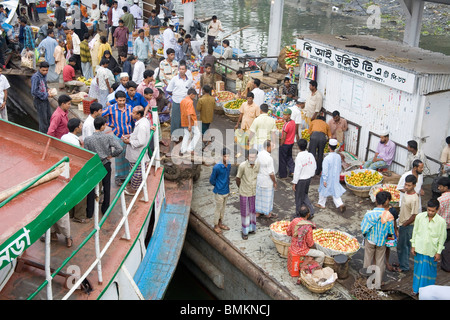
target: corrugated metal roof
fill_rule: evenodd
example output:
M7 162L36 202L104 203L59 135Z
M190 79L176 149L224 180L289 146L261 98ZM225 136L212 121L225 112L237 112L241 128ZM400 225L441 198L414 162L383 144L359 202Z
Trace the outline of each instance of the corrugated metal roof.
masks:
M302 39L313 42L369 59L378 63L388 66L400 69L413 73L417 76L418 82L417 92L421 95L425 95L434 92L450 90L450 57L444 54L406 45L399 42L384 39L369 35L349 35L341 36L318 34L310 34L299 37ZM371 47L371 51L366 49Z

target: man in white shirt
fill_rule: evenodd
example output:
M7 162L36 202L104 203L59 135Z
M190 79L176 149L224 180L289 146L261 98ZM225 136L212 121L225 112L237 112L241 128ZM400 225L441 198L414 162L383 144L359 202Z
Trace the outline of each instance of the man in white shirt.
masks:
M171 21L169 24L169 26L163 33L164 53L164 58L167 59L167 49L172 48L170 49L174 49L177 42L174 32L174 25Z
M214 15L212 18L212 21L209 23L208 28L208 34L207 32L208 37L207 42L208 40L208 48L212 48L216 46L214 40L215 42L215 39L218 35L219 31L223 31L221 22L216 18L218 17Z
M95 32L97 31L99 27L99 23L101 18L101 12L96 3L94 3L92 4L92 8L90 11L90 15L89 19L93 24L93 31Z
M306 150L308 142L304 139L299 139L297 143L299 147L300 151L296 157L295 161L295 165L294 174L292 182L292 187L295 193L296 213L302 205L306 205L310 211L310 215L313 216L314 214L314 208L312 204L309 199L308 194L311 179L315 174L316 166L316 161L313 155Z
M143 27L143 10L139 7L138 2L139 2L138 0L134 0L134 4L130 7L130 13L134 16L136 23L136 28L138 29Z
M423 175L424 165L422 161L417 159L415 161L414 159L412 166L412 170L405 172L401 177L397 185L397 190L401 191L400 192L400 196L399 205L401 208L402 202L402 200L405 192L404 188L405 184L405 180L408 175L413 175L417 178L417 182L415 187L414 189L418 195L419 197L419 212L422 212L422 207L421 198L424 194L424 190L422 189L423 181Z
M3 66L0 65L0 119L8 120L7 109L6 104L8 92L7 89L11 87L6 77L2 74L3 70Z
M264 149L258 153L256 162L260 167L257 177L257 181L255 202L255 206L256 216L258 217L263 214L268 218L275 218L279 215L272 213L273 207L274 191L277 186L275 174L274 160L270 154L271 150L271 140L266 140L263 145Z
M144 79L144 75L143 75L146 69L144 62L140 61L137 56L134 56L134 60L131 61L131 64L134 65L133 73L132 77L132 81L134 81L138 86Z
M78 135L82 132L83 124L80 119L76 118L73 118L68 121L67 125L69 132L69 133L63 135L61 138L62 141L69 143L78 147L81 147L81 144Z
M188 89L192 87L193 84L192 77L189 77L186 73L187 68L185 64L180 64L178 70L178 74L172 78L167 87L166 91L172 95L171 125L171 132L172 142L180 140L175 136L175 132L177 129L181 129L181 115L180 106L181 102L187 95ZM182 132L178 132L181 136L184 135L184 129Z
M94 119L102 114L102 106L101 104L97 102L93 102L90 106L90 113L84 122L82 130L82 137L83 141L88 137L92 135L95 131L94 123Z
M137 106L133 108L131 115L135 122L135 126L133 132L129 135L122 136L123 142L127 145L125 158L129 161L131 171L138 159L143 149L146 147L150 140L150 130L155 130L155 127L150 125L149 120L144 116L145 110L143 106ZM141 171L142 167L140 165L136 170L131 179L124 192L128 195L134 195L142 182L143 177L145 172ZM141 163L145 163L145 171L148 167L150 159L147 151L145 153Z
M261 83L262 82L258 79L255 79L253 80L254 88L251 92L254 94L254 102L259 106L260 106L264 103L265 97L265 93L263 90L259 88Z

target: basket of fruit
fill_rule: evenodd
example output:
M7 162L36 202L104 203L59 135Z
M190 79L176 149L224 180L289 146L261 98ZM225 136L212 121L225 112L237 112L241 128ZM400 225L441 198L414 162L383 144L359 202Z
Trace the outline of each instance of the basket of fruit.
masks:
M384 184L380 186L378 185L373 186L370 190L369 193L370 200L371 198L372 202L376 202L376 195L381 191L386 191L390 193L391 195L391 199L390 203L393 207L397 207L399 205L400 197L400 192L401 191L397 190L397 185L393 184Z
M347 188L351 190L356 195L362 197L369 197L370 190L373 186L381 184L383 177L380 173L374 170L370 169L360 169L345 173L345 181Z
M234 115L239 115L240 113L239 109L244 102L246 102L246 99L237 99L228 102L223 105L224 112L227 114Z
M225 91L220 91L216 93L216 100L217 102L222 104L230 101L235 99L236 97L234 93L233 92Z
M274 122L276 122L276 126L278 130L279 131L281 132L283 128L285 121L281 119L278 119Z
M343 254L350 257L356 253L360 249L360 245L357 239L346 232L328 229L317 228L313 230L313 239L315 243L317 249L325 253L326 256L332 257L339 254Z
M283 220L282 221L278 221L271 224L270 227L271 234L271 238L275 245L280 256L287 259L288 254L288 250L290 246L291 242L291 237L287 235L286 231L291 221Z

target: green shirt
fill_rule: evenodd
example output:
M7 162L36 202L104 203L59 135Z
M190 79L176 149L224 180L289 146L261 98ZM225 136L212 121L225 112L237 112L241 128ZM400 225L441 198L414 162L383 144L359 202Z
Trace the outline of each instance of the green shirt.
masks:
M126 26L131 34L135 29L135 23L134 16L130 13L126 13L120 18L123 20L125 28Z
M447 237L446 224L445 220L440 216L437 213L430 222L426 212L421 212L423 213L419 213L415 219L414 224L413 234L411 240L411 244L413 248L414 246L416 252L427 256L434 257L436 253L440 254L444 248L444 243Z

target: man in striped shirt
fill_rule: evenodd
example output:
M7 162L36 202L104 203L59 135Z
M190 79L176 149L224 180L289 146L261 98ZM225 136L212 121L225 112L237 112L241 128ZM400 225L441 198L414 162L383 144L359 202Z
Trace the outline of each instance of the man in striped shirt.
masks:
M124 150L126 149L125 143L121 139L123 135L130 135L134 127L134 121L132 117L132 106L126 103L126 93L119 91L115 95L116 103L105 108L102 114L103 117L108 117L107 125L112 128L114 135ZM129 172L129 163L125 157L125 152L123 152L115 158L115 181L117 185L121 185L126 178Z
M441 256L442 261L441 264L441 268L445 271L450 272L450 177L441 177L438 181L438 188L442 195L437 199L440 205L438 213L446 222L447 234L445 244L445 249L442 251Z
M386 239L389 234L394 235L394 228L393 219L388 219L388 213L389 203L391 199L391 193L383 191L376 194L376 208L366 213L361 224L361 230L364 237L365 246L363 270L372 265L372 261L375 260L375 273L377 281L375 283L375 288L380 289L385 269L385 263Z

